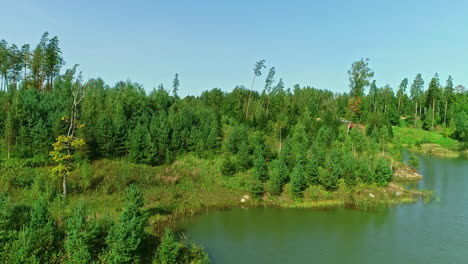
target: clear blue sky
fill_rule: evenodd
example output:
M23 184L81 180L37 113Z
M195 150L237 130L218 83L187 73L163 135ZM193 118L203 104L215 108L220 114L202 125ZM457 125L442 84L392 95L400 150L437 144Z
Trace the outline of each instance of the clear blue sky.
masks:
M348 91L348 80L347 71L353 61L368 57L379 86L390 84L394 89L405 76L412 81L418 72L422 73L426 84L435 72L439 73L442 84L451 73L456 84L468 85L468 1L413 1L409 0L379 1L259 1L249 0L227 1L177 1L98 1L82 0L78 1L50 0L38 1L0 0L0 37L11 43L36 45L44 31L59 37L67 68L79 63L86 78L101 77L112 86L116 81L129 79L143 84L148 91L162 82L168 89L175 73L179 73L181 82L180 95L199 94L204 90L216 87L230 91L238 84L249 85L253 74L252 67L256 60L265 58L268 66L276 66L278 77L283 77L288 88L297 83L339 92ZM257 91L263 88L263 79L256 84Z

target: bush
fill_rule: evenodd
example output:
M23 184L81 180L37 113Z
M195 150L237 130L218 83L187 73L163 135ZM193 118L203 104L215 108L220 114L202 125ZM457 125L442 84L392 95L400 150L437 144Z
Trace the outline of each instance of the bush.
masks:
M416 170L419 169L419 160L412 154L411 153L408 159L408 165L414 169Z
M307 198L314 200L319 200L323 199L328 196L328 193L323 186L319 185L310 185L304 192L304 197Z
M221 165L221 174L226 177L229 177L234 175L236 171L236 167L234 163L232 161L230 157L227 156L223 158Z
M180 256L181 254L181 260L179 263L201 264L208 264L209 262L209 258L207 253L200 247L196 245L192 245L187 247L183 247L182 246Z

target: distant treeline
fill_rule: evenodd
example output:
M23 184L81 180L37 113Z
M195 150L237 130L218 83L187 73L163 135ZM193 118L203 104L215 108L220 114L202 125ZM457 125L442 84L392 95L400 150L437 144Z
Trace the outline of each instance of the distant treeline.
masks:
M99 78L83 81L75 66L59 75L63 62L57 36L50 39L48 33L44 33L37 47L32 52L27 44L20 49L2 40L0 47L2 86L6 91L0 92L0 112L1 158L29 159L33 162L46 163L51 161L49 154L58 135L66 135L70 127L68 122L76 122L77 136L86 141L86 148L78 154L83 158L89 159L108 158L125 158L133 162L154 165L173 162L181 153L194 152L204 156L212 153L255 154L259 143L268 161L279 155L298 134L303 134L304 142L299 142L309 153L314 146L318 149L306 157L312 157L320 151L329 150L335 141L344 142L346 138L340 138L339 129L347 125L342 119L365 125L365 134L374 137L376 142L389 141L392 136L391 126L400 124L400 117L405 118L405 124L421 125L425 129L445 128L450 136L466 142L467 138L467 94L463 86L454 86L450 75L444 86L440 84L437 73L429 82L428 89L424 91L424 82L419 73L410 86L407 78L403 79L395 94L391 86L378 87L367 59L354 62L349 70L350 92L341 94L319 89L297 85L291 88L286 88L281 78L277 81L274 67L270 68L260 93L253 90L255 80L261 77L266 62L262 60L254 64L252 85L249 90L242 86L236 86L230 93L216 89L204 92L199 96L178 97L178 91L182 86L176 73L170 92L161 85L147 94L141 85L129 81L118 83L112 88ZM79 87L83 92L83 98L76 106L76 113L71 110L75 98L74 93ZM324 158L317 157L317 164L323 164ZM251 162L246 162L242 167L248 168ZM76 120L69 117L77 114Z

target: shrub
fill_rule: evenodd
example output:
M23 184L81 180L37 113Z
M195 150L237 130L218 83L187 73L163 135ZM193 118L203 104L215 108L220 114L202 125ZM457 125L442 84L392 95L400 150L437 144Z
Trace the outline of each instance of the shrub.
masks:
M412 154L411 153L408 159L408 165L414 169L419 169L419 160Z
M223 158L221 165L221 174L226 177L229 177L234 175L236 171L236 169L235 165L232 161L230 157L227 156Z

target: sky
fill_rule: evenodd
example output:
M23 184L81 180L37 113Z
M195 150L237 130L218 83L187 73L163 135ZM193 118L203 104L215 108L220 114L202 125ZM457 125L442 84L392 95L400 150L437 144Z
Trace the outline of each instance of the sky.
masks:
M79 64L85 78L102 77L110 86L123 79L141 83L148 92L161 83L170 89L175 73L179 73L180 79L179 95L199 95L202 91L214 88L230 91L237 85L249 87L253 76L253 65L260 59L266 59L266 67L276 67L276 82L282 77L287 88L297 83L338 92L349 92L348 71L353 61L368 57L379 86L389 85L396 89L403 78L409 78L410 84L417 73L422 73L426 86L437 71L443 85L449 74L453 76L455 84L468 85L468 1L399 0L387 1L366 0L346 1L291 1L259 0L215 1L200 0L132 1L83 0L75 1L62 0L22 1L0 0L0 38L19 46L26 43L36 46L43 32L48 31L51 36L58 36L67 68ZM254 86L257 91L263 90L266 70Z

